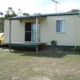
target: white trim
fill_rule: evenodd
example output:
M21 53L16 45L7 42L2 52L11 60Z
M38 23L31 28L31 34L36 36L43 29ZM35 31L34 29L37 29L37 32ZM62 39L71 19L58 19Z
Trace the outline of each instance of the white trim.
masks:
M9 25L9 43L11 43L11 20L8 22L10 22Z
M57 32L55 33L62 33L66 33L66 20L62 19L60 21L59 19L60 23L60 32L55 31ZM65 21L65 31L63 32L62 31L62 21ZM57 30L57 26L56 24L56 28ZM55 20L57 21L59 20Z
M38 43L38 30L37 32L38 28L38 18L36 16L36 43Z
M77 46L77 16L75 14L74 18L75 16L74 20L75 18L75 29L74 27L75 31L75 50Z

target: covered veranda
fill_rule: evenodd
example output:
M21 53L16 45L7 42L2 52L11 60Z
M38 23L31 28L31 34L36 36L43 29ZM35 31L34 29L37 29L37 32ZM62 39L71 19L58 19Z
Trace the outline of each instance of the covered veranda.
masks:
M38 32L38 26L40 25L37 25L45 19L47 18L45 16L35 15L33 16L27 16L17 17L9 18L9 44L8 42L9 49L11 52L11 47L27 47L31 48L29 47L34 48L32 47L36 48L36 52L38 52L38 47L42 45L45 45L45 43L38 41L38 35L39 37ZM32 42L25 42L24 40L24 43L14 42L11 41L11 36L12 38L11 34L12 30L11 29L11 21L14 20L19 20L21 24L22 23L24 22L25 24L26 22L29 23L35 23L36 25L36 41L34 42L30 41Z

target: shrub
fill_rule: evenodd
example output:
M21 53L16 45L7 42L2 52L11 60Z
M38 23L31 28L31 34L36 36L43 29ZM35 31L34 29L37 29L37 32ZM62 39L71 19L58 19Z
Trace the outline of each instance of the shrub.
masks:
M76 51L80 53L80 47L79 45L76 49Z
M52 46L57 46L57 41L53 40L51 41L50 42Z

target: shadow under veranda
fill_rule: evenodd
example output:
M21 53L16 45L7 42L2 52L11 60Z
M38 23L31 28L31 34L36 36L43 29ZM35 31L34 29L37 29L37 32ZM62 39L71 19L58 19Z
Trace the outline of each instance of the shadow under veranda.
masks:
M44 52L37 52L39 53L32 51L34 52L21 51L15 51L17 50L13 51L10 53L19 54L21 56L29 56L38 57L42 57L55 58L61 58L65 57L68 53L56 53L55 51L51 52L46 52L48 53Z

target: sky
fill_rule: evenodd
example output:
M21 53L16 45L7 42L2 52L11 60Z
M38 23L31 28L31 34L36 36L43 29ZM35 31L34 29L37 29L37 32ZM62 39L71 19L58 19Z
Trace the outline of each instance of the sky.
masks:
M51 0L0 0L0 11L4 13L6 13L8 7L12 7L15 12L17 13L19 8L20 9L21 9L23 13L25 12L30 14L39 13L45 14L46 13L55 13L55 3ZM57 12L63 12L70 11L72 9L80 9L80 0L55 0L61 3L59 4L57 4Z

